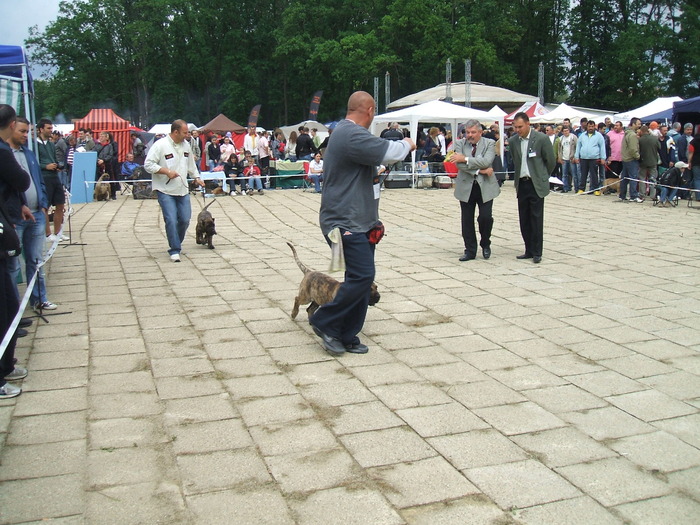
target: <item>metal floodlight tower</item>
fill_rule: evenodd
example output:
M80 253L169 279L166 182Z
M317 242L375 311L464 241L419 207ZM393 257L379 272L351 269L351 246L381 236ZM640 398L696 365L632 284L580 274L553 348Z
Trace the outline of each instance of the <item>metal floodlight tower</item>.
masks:
M387 71L385 74L385 111L388 110L388 106L390 103L390 73Z
M465 62L465 107L471 107L471 82L472 78L471 73L471 59L466 59Z
M538 71L538 96L540 104L544 105L544 63L540 61Z
M374 96L375 108L379 108L379 77L374 77Z
M451 103L453 99L451 95L451 87L452 71L451 60L449 57L446 62L446 95L444 101Z

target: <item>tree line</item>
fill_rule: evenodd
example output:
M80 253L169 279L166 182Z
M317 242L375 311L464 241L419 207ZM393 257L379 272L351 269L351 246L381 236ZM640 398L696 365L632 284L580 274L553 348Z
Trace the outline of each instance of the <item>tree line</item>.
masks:
M58 17L42 31L33 28L27 43L31 60L50 69L47 78L36 82L37 115L83 117L92 107L112 107L123 117L143 126L180 118L202 125L221 112L244 125L251 107L262 103L259 124L266 127L306 120L313 92L324 90L318 117L322 121L342 118L349 93L359 88L373 93L375 76L380 78L380 111L384 111L384 74L390 72L392 100L445 81L445 62L451 58L453 81L464 80L464 59L471 59L472 80L537 95L539 62L545 63L544 94L546 102L561 102L623 111L664 95L694 96L700 93L700 65L695 54L700 37L700 8L695 0L497 0L430 2L422 0L315 0L241 0L234 2L211 0L62 0Z

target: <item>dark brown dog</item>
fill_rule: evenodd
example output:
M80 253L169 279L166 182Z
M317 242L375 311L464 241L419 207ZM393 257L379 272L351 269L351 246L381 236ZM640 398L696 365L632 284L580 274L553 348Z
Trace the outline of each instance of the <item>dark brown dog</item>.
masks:
M110 201L110 184L102 181L109 180L109 174L105 173L100 176L94 190L94 201Z
M209 249L214 249L213 241L213 237L216 233L215 226L215 220L212 215L207 209L214 201L212 201L203 208L198 214L196 228L196 243L202 245L207 244Z
M299 291L295 299L291 316L294 320L298 314L300 305L310 303L307 309L309 319L317 309L322 305L331 302L335 296L341 284L339 281L323 273L309 269L299 260L297 253L294 247L291 243L287 242L293 253L294 258L298 266L304 275L299 287ZM380 301L380 295L376 285L373 281L371 287L369 305L373 306Z

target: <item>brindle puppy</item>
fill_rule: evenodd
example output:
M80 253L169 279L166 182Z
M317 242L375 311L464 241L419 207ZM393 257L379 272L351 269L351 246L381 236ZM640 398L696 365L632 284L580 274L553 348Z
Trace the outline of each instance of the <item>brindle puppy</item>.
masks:
M287 242L293 253L294 258L298 266L304 275L299 287L299 291L295 299L291 316L294 320L298 314L300 305L310 303L307 309L309 319L320 306L330 302L333 300L341 284L339 281L323 273L309 269L299 260L297 253L294 247L291 243ZM371 286L369 305L373 306L380 301L380 296L376 284L373 282Z
M94 190L94 201L110 201L110 184L102 181L109 180L109 174L105 173L100 176Z
M203 208L198 214L196 228L196 243L202 245L207 244L209 249L214 249L213 241L213 237L216 233L215 226L215 220L207 209L214 201L212 201Z

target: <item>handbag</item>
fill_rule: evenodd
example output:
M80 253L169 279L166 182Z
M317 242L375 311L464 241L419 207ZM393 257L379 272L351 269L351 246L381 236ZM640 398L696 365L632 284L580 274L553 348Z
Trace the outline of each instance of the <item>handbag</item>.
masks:
M10 257L16 256L21 253L21 247L19 238L14 227L5 210L4 203L0 203L0 260L4 260Z

